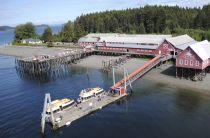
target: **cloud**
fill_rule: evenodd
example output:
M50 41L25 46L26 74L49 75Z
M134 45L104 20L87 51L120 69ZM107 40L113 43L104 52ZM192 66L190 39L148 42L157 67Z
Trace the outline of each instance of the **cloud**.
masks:
M0 0L1 5L0 8L0 25L15 24L23 23L29 21L36 23L49 23L53 24L54 21L56 23L61 22L65 22L69 20L69 19L74 20L78 16L82 14L91 13L99 11L112 10L116 9L117 10L121 9L141 7L147 5L169 5L173 6L176 5L184 7L200 7L206 4L210 3L210 0L58 0L4 0Z

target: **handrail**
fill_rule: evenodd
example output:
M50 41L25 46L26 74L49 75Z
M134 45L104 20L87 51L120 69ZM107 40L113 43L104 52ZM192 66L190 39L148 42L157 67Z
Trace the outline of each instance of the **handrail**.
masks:
M152 64L154 63L161 58L161 55L157 55L156 57L150 60L142 66L137 69L130 74L125 78L119 81L114 85L110 88L113 89L114 89L121 86L123 84L134 77L142 71L148 67Z

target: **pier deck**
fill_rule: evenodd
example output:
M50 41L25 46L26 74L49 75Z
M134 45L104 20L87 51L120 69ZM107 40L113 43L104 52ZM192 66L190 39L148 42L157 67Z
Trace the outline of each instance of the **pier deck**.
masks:
M58 122L57 123L55 120L55 127L53 128L57 129L66 125L82 117L91 113L92 112L102 108L113 102L118 100L128 95L126 93L122 95L112 96L110 94L109 96L107 92L102 92L100 99L99 97L95 97L91 99L88 101L81 103L76 106L74 106L70 108L65 109L62 111L54 114L54 117L56 121L57 118L61 118L62 119Z

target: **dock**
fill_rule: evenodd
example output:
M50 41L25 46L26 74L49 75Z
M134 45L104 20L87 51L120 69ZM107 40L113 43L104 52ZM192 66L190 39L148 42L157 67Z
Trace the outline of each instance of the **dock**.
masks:
M92 54L92 51L78 50L66 50L62 52L52 55L44 54L40 55L36 55L31 57L17 58L15 61L15 66L19 73L20 72L21 74L25 73L35 75L41 75L50 71L54 71L59 69L62 65L76 63L76 61L77 61L83 58Z
M55 113L54 115L54 119L56 120L58 118L62 118L60 122L57 122L55 121L55 129L60 128L64 126L66 126L70 123L76 120L93 112L97 110L101 109L109 104L118 100L128 95L126 93L122 95L114 96L110 95L108 92L104 92L100 97L101 98L97 97L93 98L86 102L78 104L78 105L65 110L60 113Z
M58 129L64 126L68 126L69 125L74 121L79 119L97 110L101 109L106 106L120 99L129 95L130 94L127 90L127 86L130 86L130 89L132 89L132 85L131 87L132 82L133 82L141 77L150 70L163 62L168 60L172 58L173 57L167 57L159 55L155 55L157 56L150 60L142 66L132 72L132 73L128 74L124 67L124 77L121 81L115 82L114 68L113 69L113 84L108 91L104 91L103 93L98 96L96 96L85 102L80 103L76 103L74 106L63 110L56 113L51 112L50 123L52 124L53 128L54 129ZM50 94L46 94L43 111L41 124L42 128L42 133L44 133L45 120L46 116L46 106L51 104L51 101Z

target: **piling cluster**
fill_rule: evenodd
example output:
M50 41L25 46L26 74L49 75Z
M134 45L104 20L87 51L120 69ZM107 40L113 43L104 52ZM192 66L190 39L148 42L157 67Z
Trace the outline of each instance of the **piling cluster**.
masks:
M117 59L113 59L106 61L102 61L102 71L108 72L112 70L113 67L116 67L126 62L130 57L130 55L124 55L122 56Z
M15 66L18 73L22 75L26 74L30 76L39 76L45 74L59 71L62 68L66 65L70 64L75 63L80 59L92 54L92 52L91 51L77 50L66 50L62 52L61 52L56 55L37 55L32 57L22 58L15 59Z

